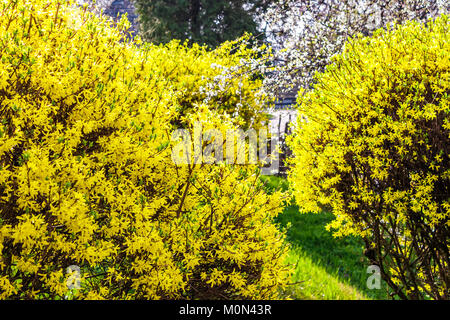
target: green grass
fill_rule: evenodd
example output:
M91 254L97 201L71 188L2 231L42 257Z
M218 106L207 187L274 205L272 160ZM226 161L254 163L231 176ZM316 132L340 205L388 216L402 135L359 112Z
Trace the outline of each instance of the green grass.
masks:
M287 232L287 238L292 247L289 257L288 262L296 266L292 281L293 283L301 282L290 287L285 293L286 297L297 299L387 299L386 287L383 283L381 290L371 290L367 288L366 283L368 275L366 271L369 264L363 254L363 244L361 239L354 237L334 238L331 233L325 229L326 225L334 219L332 213L325 212L318 214L300 214L297 206L291 205L286 207L283 213L276 219L282 228L291 225ZM269 192L279 188L286 190L289 186L285 179L272 176L262 177Z
M288 258L288 263L295 266L295 272L292 279L292 284L283 293L284 297L292 299L311 300L357 300L368 299L363 294L352 286L342 281L336 276L330 273L324 268L316 263L310 256L299 247L294 247L290 252Z

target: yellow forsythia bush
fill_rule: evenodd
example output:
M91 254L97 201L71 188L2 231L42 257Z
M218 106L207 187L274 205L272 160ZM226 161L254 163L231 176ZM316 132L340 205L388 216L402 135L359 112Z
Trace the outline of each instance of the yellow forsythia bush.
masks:
M153 76L166 81L176 93L177 103L177 112L182 115L194 112L197 104L207 103L209 109L214 110L219 113L226 113L233 116L233 122L245 129L249 128L258 129L262 123L268 119L265 111L269 97L261 90L262 84L262 78L252 70L251 66L241 62L257 59L262 59L271 52L265 47L250 49L247 43L249 36L245 36L237 41L229 41L212 51L204 47L194 44L189 48L186 43L182 45L177 41L173 41L165 46L152 46L151 63L161 66L152 71Z
M413 22L378 31L371 37L358 37L349 41L342 53L336 56L325 72L316 76L317 83L311 91L302 93L298 102L299 117L294 135L290 142L294 155L290 177L296 200L303 212L316 212L332 209L336 219L328 226L338 237L352 234L362 236L366 244L365 254L380 270L382 276L392 290L393 295L406 299L449 299L450 277L449 273L450 205L450 113L449 96L450 67L449 16L442 16L424 25Z
M272 220L280 212L285 195L279 192L269 195L264 192L255 166L245 166L193 164L176 166L171 158L171 133L181 122L187 129L191 118L222 130L233 128L235 123L229 113L237 112L236 118L242 122L250 120L247 110L261 98L252 93L259 83L249 75L226 80L228 90L217 90L212 97L202 96L200 86L215 88L223 70L211 68L212 64L230 67L245 56L254 54L238 43L230 44L211 52L195 46L191 49L175 42L163 47L130 41L121 35L127 24L123 19L116 27L69 2L40 0L1 0L0 5L0 299L269 299L278 297L279 288L286 284L290 272L284 263L287 249L283 236ZM235 111L238 96L243 107ZM230 45L238 56L230 55Z

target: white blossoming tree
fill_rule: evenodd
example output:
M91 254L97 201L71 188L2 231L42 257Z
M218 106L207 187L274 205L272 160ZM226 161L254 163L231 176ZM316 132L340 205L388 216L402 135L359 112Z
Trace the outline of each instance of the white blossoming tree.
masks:
M88 9L94 12L100 13L103 9L103 11L110 7L110 5L115 1L113 0L78 0L77 2L82 5L88 5Z
M309 87L312 83L315 71L322 71L333 55L340 52L348 38L358 34L369 35L379 28L385 27L394 22L402 23L408 20L417 20L421 22L444 13L448 13L450 5L444 0L280 0L274 2L267 12L261 16L261 24L269 36L275 51L274 61L275 69L266 79L267 88L271 91L279 92L293 89L300 87Z

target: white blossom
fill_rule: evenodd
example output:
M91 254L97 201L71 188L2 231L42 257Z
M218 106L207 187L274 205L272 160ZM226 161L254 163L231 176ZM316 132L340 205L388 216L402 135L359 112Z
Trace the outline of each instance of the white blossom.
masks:
M415 20L423 22L430 18L449 12L449 2L444 0L301 0L281 0L275 2L261 18L260 23L273 47L275 54L272 64L275 68L274 72L267 74L265 84L267 90L278 94L292 89L296 90L300 87L310 87L313 82L313 76L316 71L322 71L326 65L330 63L332 56L341 51L348 38L360 34L368 36L378 29L384 27L393 22L402 23L408 20Z

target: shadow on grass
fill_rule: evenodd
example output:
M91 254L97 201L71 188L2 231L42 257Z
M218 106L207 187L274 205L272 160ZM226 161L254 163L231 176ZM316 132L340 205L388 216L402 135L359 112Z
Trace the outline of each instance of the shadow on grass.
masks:
M340 280L353 286L370 298L375 299L387 299L385 287L379 290L369 290L366 285L368 276L367 271L369 264L363 253L363 244L361 240L354 237L347 237L340 239L334 238L331 233L325 229L326 225L333 220L333 215L330 213L312 214L300 214L297 206L288 206L276 221L284 228L288 223L292 224L287 233L287 240L295 247L299 247L317 265L322 267L331 275L337 276Z
M333 214L325 212L318 214L311 213L307 214L300 214L297 206L292 205L286 207L282 214L277 218L277 222L283 228L290 224L291 226L287 233L287 238L295 250L299 249L305 255L316 265L322 268L329 274L335 277L344 283L352 286L371 299L387 299L389 298L386 292L386 285L382 282L382 289L375 289L371 290L367 288L366 282L370 274L367 273L368 261L363 254L363 243L361 239L354 237L337 238L333 237L332 233L326 230L324 227L334 219ZM274 177L262 177L269 192L279 188L286 190L288 186L286 179Z

